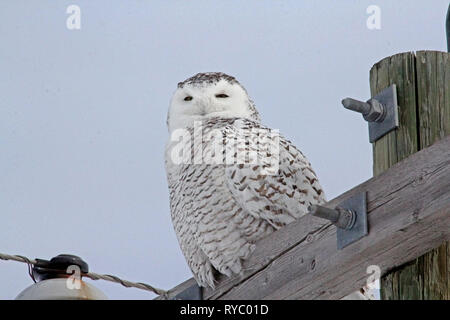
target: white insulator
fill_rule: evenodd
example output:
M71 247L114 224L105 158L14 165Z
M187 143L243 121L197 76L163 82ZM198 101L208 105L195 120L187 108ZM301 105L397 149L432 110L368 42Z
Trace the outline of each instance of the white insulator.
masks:
M18 300L104 300L108 299L104 293L97 288L90 284L81 280L76 280L80 283L74 283L73 280L66 278L55 278L53 279L44 280L30 286L21 292L15 299Z

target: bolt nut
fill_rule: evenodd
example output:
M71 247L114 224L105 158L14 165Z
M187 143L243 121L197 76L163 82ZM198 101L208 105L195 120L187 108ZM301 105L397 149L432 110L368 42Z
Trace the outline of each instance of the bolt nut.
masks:
M386 115L386 109L380 102L375 99L371 99L366 102L371 106L371 107L368 113L364 115L363 116L366 121L371 122L382 122L384 119Z
M339 218L335 225L343 229L350 230L354 225L356 219L356 215L353 211L341 208L336 208L336 209L340 214L339 213Z

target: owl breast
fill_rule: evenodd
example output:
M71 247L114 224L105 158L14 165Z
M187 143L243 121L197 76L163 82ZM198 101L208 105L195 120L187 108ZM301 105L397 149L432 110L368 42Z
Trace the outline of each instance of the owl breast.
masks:
M184 138L169 142L166 149L166 168L169 186L171 215L176 235L185 258L199 285L214 287L214 279L216 271L229 276L242 271L242 262L251 254L257 241L306 213L306 208L311 204L323 202L325 198L316 176L305 157L285 139L274 135L272 130L265 128L250 120L238 119L211 119L196 126L184 130Z

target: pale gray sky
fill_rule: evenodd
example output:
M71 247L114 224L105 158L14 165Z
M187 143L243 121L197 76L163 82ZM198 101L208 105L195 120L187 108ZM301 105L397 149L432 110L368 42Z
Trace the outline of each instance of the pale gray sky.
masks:
M165 123L169 99L179 81L201 71L222 71L236 76L247 89L261 113L264 124L277 128L308 156L318 174L329 199L370 178L372 162L366 123L357 115L343 109L339 101L346 96L362 99L369 99L368 73L372 65L383 58L399 52L415 50L446 50L444 22L449 0L407 1L372 0L334 1L263 0L232 1L42 0L38 1L0 0L0 252L25 255L32 258L49 258L63 252L81 256L94 272L114 274L130 280L146 282L167 290L191 276L180 250L170 221L167 186L164 169L163 152L167 134ZM0 299L11 299L32 283L26 272L26 265L0 261ZM115 284L90 281L112 299L147 299L155 296L137 289L127 289ZM81 9L81 30L67 30L66 7L76 3ZM366 8L373 4L381 8L381 30L368 30Z

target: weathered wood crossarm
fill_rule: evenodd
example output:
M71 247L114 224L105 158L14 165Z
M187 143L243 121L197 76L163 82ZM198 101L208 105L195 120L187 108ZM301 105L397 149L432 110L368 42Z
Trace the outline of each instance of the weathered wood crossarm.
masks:
M204 299L339 299L363 286L368 278L367 267L371 265L378 265L382 274L423 254L450 239L450 135L440 141L400 162L382 174L367 181L328 202L326 206L331 208L356 193L367 191L369 235L341 250L337 250L336 241L336 228L329 222L307 215L258 242L255 252L244 263L245 272L240 276L220 278L215 290L207 289L203 292ZM174 296L196 282L192 278L169 291L169 295Z

